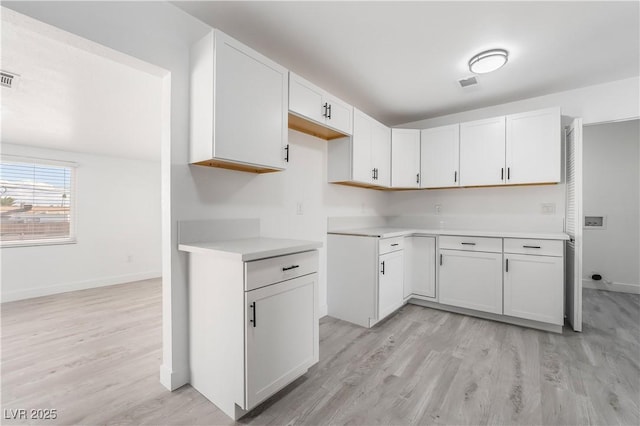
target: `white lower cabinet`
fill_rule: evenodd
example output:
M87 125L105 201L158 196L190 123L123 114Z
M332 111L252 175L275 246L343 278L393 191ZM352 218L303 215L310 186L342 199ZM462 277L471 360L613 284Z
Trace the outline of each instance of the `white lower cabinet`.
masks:
M502 314L502 253L497 253L441 249L439 263L439 302L443 304L498 314Z
M219 256L192 252L189 257L189 358L191 385L231 418L238 419L263 401L306 372L319 359L318 309L317 289L318 251L314 250L244 262L228 255Z
M388 253L380 256L380 269L378 281L379 282L378 301L378 318L382 319L402 306L404 302L403 291L404 259L403 250Z
M245 293L246 303L246 368L247 372L246 387L247 408L251 409L302 374L317 361L318 349L318 337L316 305L316 294L317 274L313 273L302 277L250 291Z
M517 250L517 247L512 247L512 251L519 251L519 253L507 253L507 239L505 239L504 272L504 314L515 317L559 325L563 325L564 321L563 308L563 282L564 272L562 250L562 243L558 241L552 242L557 244L547 247L542 243L533 242L522 244L524 250ZM535 250L549 252L555 255L521 254L525 250L530 252ZM524 240L512 240L521 243Z
M428 236L412 236L405 238L405 247L404 252L405 266L404 287L403 298L415 297L426 298L432 300L436 298L436 238Z

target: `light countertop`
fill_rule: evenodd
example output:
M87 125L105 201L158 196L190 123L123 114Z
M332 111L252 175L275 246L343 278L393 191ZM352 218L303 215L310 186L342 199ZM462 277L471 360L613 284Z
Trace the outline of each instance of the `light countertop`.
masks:
M452 229L428 229L406 228L397 228L381 227L379 228L365 228L331 231L327 234L346 235L363 236L385 238L413 235L439 235L462 236L490 237L503 238L539 239L558 240L569 240L569 236L565 233L560 232L554 233L546 233L527 231L488 231L474 230Z
M299 240L257 237L257 238L238 239L232 240L208 242L199 242L178 244L179 250L193 253L210 254L236 259L240 261L249 261L306 251L316 249L322 247L322 242Z

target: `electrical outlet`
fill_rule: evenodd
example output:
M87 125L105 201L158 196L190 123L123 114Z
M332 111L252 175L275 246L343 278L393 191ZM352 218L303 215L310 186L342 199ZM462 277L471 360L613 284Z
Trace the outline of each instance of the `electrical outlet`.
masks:
M304 214L303 209L303 204L300 200L296 205L296 214L298 215L302 215Z
M556 210L556 204L554 203L542 203L541 206L541 213L544 214L555 214Z
M441 204L436 204L434 209L435 213L435 215L439 215L441 214L442 206Z

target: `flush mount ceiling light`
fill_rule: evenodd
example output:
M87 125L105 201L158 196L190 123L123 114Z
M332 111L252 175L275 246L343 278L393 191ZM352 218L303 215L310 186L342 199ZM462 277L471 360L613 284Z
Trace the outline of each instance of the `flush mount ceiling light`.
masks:
M491 72L496 70L503 66L508 61L508 52L503 49L492 49L480 53L471 58L468 64L470 71L476 74L482 74Z

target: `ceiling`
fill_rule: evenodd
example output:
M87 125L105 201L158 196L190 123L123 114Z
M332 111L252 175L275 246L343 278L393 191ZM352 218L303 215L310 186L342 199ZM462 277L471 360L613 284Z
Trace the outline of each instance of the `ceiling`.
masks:
M77 152L150 160L160 160L161 108L162 70L138 60L7 9L3 7L1 35L1 69L19 75L13 88L1 87L2 142Z
M394 125L640 75L640 3L636 1L622 2L328 2L181 2L173 2L179 8L248 45L388 125ZM478 76L479 85L462 89L456 81L471 75L467 67L468 60L476 53L495 47L507 49L510 55L509 63L497 72Z

